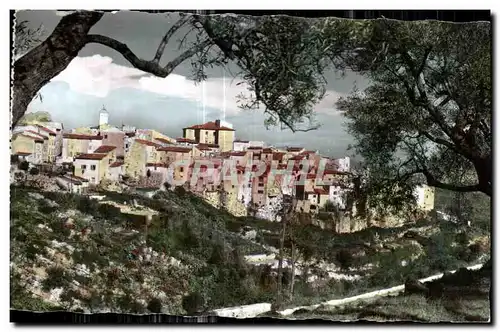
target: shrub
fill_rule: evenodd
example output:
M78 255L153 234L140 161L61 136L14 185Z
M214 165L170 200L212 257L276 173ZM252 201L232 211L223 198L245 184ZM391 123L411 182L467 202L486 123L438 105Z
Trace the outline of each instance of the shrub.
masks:
M32 175L35 176L39 174L39 169L35 167L34 167L32 168L31 168L29 172L31 176Z
M338 251L335 257L337 262L343 270L348 270L352 265L354 261L354 257L353 256L348 250L342 249Z
M147 308L150 312L157 313L161 313L162 311L162 303L160 299L156 298L152 298L149 302L147 306Z
M42 286L45 291L48 291L54 288L60 287L64 286L64 283L67 278L66 274L64 269L56 266L57 267L51 267L47 269L47 278L43 281Z
M338 209L337 205L334 204L331 200L327 200L323 206L323 210L326 212L336 212Z
M121 213L120 209L114 206L107 204L99 204L98 209L99 214L105 219L117 219L121 217Z
M38 210L44 214L50 214L57 210L59 208L50 204L45 200L41 200L39 203L39 205Z
M19 170L28 171L30 164L29 166L29 162L25 161L21 161L23 162L19 163L18 168Z
M188 315L194 315L198 313L203 311L204 303L205 301L203 297L200 293L196 292L193 292L186 296L182 299L182 305L183 309L187 312Z
M207 262L210 264L216 265L220 265L224 264L225 260L224 253L224 248L221 244L217 244L213 247L211 255Z

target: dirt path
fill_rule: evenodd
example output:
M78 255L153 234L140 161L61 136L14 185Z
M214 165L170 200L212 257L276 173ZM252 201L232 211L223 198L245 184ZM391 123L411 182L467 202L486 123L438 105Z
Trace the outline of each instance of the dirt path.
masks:
M366 293L351 297L340 299L336 299L309 306L302 306L285 310L278 312L283 316L289 316L299 309L313 310L322 305L337 306L360 300L364 300L396 294L404 290L405 286L402 285L392 287ZM218 316L222 317L243 318L252 318L267 312L271 311L271 303L259 303L255 304L219 309L213 311ZM423 283L441 278L444 275L442 273L418 280ZM470 270L477 270L481 268L482 264L472 265L466 268ZM456 271L450 271L450 273L454 273Z

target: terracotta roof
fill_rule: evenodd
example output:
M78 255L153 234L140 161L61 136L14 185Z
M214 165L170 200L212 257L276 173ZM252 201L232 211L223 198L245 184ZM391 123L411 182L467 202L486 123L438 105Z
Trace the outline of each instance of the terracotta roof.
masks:
M107 145L103 145L99 147L93 152L96 153L108 153L116 149L116 146Z
M73 139L92 140L102 140L103 138L102 136L96 135L81 134L69 133L65 133L67 134L63 134L63 138Z
M161 145L153 142L151 141L149 141L141 139L135 139L135 142L149 146L152 146L157 148L161 147Z
M124 162L120 161L116 161L112 163L112 165L111 163L109 167L113 168L122 166L123 164L124 166Z
M155 137L155 140L165 143L172 143L172 140L166 139L161 137L157 137L156 139Z
M317 175L315 174L308 173L306 177L306 179L316 179Z
M12 155L24 156L27 156L33 154L29 152L18 152Z
M288 159L291 160L302 160L307 156L300 154L295 156L294 156Z
M347 175L351 173L345 172L344 172L332 169L325 169L324 173L325 175L330 174Z
M165 147L161 147L157 149L158 151L173 152L184 153L188 153L192 151L192 149L188 147L169 146Z
M44 141L45 140L36 137L25 134L21 134L18 136L22 136L33 140L38 143L43 143Z
M219 148L219 145L218 144L204 143L199 143L198 146L202 146L212 148Z
M328 191L322 188L315 188L314 191L317 194L321 195L325 195L329 194Z
M264 148L262 152L267 154L272 153L273 153L273 149L269 148Z
M67 176L60 176L57 178L64 180L64 181L68 181L72 183L73 184L77 185L81 185L82 183L81 181L71 178Z
M263 147L255 146L251 146L246 149L248 150L261 150L265 149Z
M168 166L164 163L147 163L146 166L149 167L162 167L167 168Z
M189 143L196 144L196 141L193 139L185 138L179 137L181 138L177 138L176 141L182 143Z
M229 153L231 157L232 156L245 156L246 154L246 152L244 151L233 151Z
M39 137L40 138L44 139L44 140L48 139L47 137L42 134L39 133L32 130L27 130L24 132L30 132L28 133L33 134Z
M195 129L214 130L234 131L236 131L234 129L222 126L218 126L215 122L211 121L213 122L208 122L204 124L199 125L195 125L188 127L182 129Z
M48 128L45 127L40 125L37 125L37 127L46 132L50 134L51 135L55 135L53 136L57 135L56 132L53 131Z
M68 175L64 175L63 178L65 178L75 181L85 182L89 182L89 180L85 178L77 176L70 174L66 174Z
M274 152L273 155L273 160L278 160L278 161L282 160L285 154L284 152Z
M299 152L303 150L305 148L297 147L288 147L287 150L289 152Z
M76 156L75 159L93 160L101 160L106 157L106 154L92 153L84 153L86 154L81 154Z

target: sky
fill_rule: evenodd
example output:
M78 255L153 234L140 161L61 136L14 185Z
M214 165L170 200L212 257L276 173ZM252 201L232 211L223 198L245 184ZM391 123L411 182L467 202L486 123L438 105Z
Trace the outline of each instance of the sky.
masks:
M316 120L322 127L313 131L295 133L277 128L265 129L263 111L243 111L238 108L236 96L247 91L244 85L237 85L240 80L232 75L236 70L225 71L219 67L207 69L208 78L205 84L205 98L200 84L195 84L191 79L191 63L186 61L176 68L172 74L165 78L159 78L133 68L118 52L99 44L87 44L67 68L41 89L42 99L34 99L28 107L28 112L45 111L50 113L54 121L63 122L66 128L97 125L99 112L104 106L109 113L110 123L117 126L126 124L138 127L158 130L172 137L181 137L183 127L222 118L233 124L238 139L261 140L276 146L303 146L333 157L346 155L346 147L352 143L352 138L346 133L345 120L334 105L338 98L349 93L356 83L359 89L366 85L366 80L352 73L343 78L333 72L326 75L328 81L326 97L315 107ZM140 58L152 60L162 36L179 17L174 13L151 14L127 11L108 13L91 29L90 33L102 34L124 43ZM59 11L18 11L15 18L19 21L27 21L29 26L36 28L42 25L47 37L65 13ZM185 30L181 29L171 39L162 58L163 64L179 55L177 40L184 35ZM205 114L201 103L205 100Z

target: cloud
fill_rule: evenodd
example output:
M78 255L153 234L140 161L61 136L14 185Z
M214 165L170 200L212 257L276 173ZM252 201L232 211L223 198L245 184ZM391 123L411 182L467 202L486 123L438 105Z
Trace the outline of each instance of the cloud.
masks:
M206 81L198 84L184 76L176 74L171 74L165 78L153 76L137 69L116 64L110 57L98 55L87 57L78 57L73 60L68 67L53 80L67 82L73 91L103 98L113 91L124 87L128 87L171 97L186 99L200 104L204 103L206 108L225 110L227 115L235 115L240 113L238 106L238 96L242 94L249 95L248 86L231 77L224 78L210 78ZM333 90L328 90L326 96L315 108L316 112L331 115L336 115L334 104L342 94Z
M59 10L55 12L56 15L60 17L63 17L70 14L74 12L75 11L63 11Z

